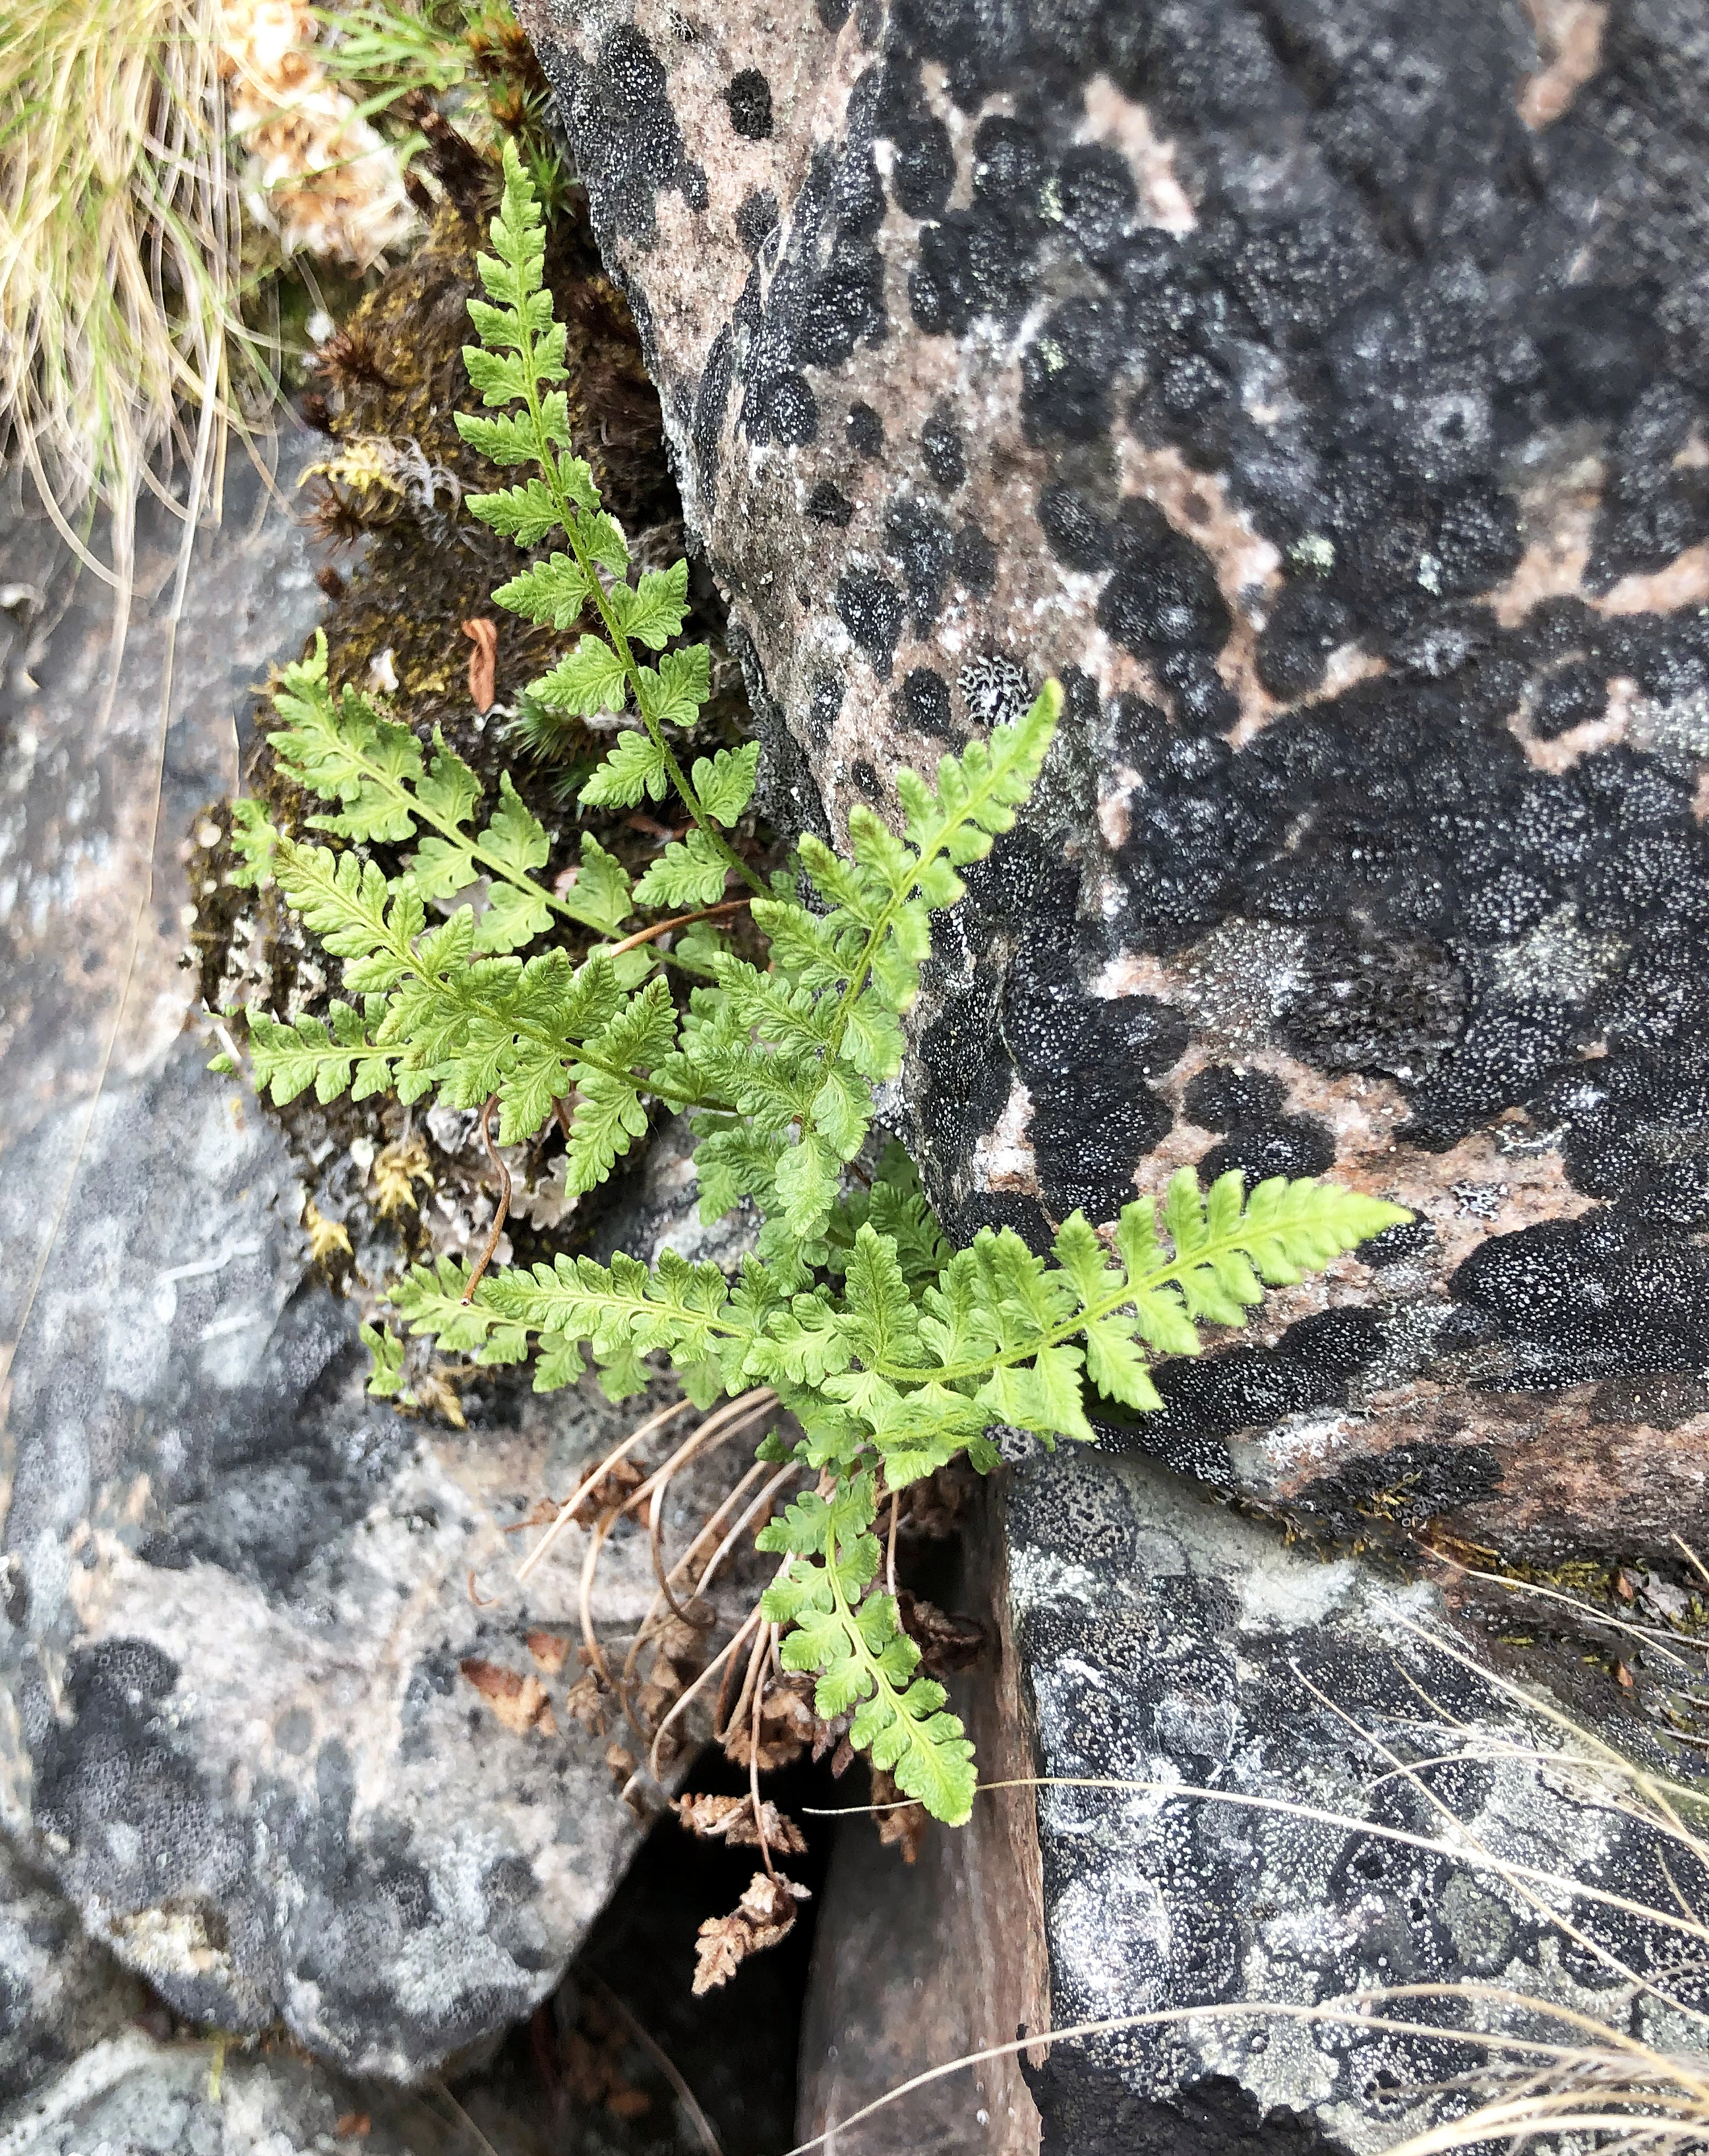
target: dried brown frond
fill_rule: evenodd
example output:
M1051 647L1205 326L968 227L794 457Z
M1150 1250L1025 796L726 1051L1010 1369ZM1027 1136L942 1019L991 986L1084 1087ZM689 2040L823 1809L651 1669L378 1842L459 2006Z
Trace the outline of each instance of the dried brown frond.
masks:
M753 1876L734 1912L725 1917L707 1920L699 1928L693 1991L698 1996L729 1981L745 1958L780 1942L794 1926L798 1903L810 1897L808 1890L781 1875L758 1871Z
M763 1801L757 1822L750 1797L703 1793L680 1796L673 1806L683 1825L698 1838L721 1840L731 1846L760 1846L763 1844L776 1853L805 1854L808 1845L800 1826L770 1799Z
M911 1483L901 1492L903 1522L910 1531L935 1540L946 1538L959 1532L972 1488L969 1475L959 1464L939 1468L929 1476Z
M533 1674L516 1671L482 1657L468 1657L459 1663L460 1671L488 1702L502 1727L519 1737L534 1729L554 1737L558 1731L545 1689Z
M769 1773L792 1763L812 1745L821 1726L805 1691L794 1679L771 1680L764 1688L759 1717L758 1770ZM738 1766L750 1766L755 1753L753 1720L748 1713L739 1712L723 1743L726 1756Z
M911 1866L916 1862L929 1829L929 1817L923 1804L908 1800L889 1772L876 1768L872 1771L871 1805L881 1845L899 1848L904 1861Z
M568 1660L571 1642L565 1635L540 1630L530 1630L525 1635L525 1644L535 1664L548 1676L556 1675Z
M330 404L326 397L320 392L311 392L300 398L298 407L299 415L306 424L315 431L330 436L334 432L334 423Z
M461 624L462 634L471 640L472 649L468 658L468 679L470 696L478 712L484 715L496 701L496 675L499 630L497 622L489 616L466 619Z
M595 1738L605 1737L608 1726L606 1703L611 1692L596 1668L586 1669L565 1696L565 1711Z
M343 598L346 588L345 580L340 572L331 563L324 563L315 571L315 583L325 596L335 602Z
M422 157L448 199L464 218L483 223L491 214L497 200L499 174L492 161L441 113L427 92L416 90L400 100L400 110L425 138Z
M976 1620L948 1614L932 1603L902 1588L896 1595L900 1625L920 1649L922 1666L931 1676L941 1677L968 1670L980 1659L989 1641L985 1626Z

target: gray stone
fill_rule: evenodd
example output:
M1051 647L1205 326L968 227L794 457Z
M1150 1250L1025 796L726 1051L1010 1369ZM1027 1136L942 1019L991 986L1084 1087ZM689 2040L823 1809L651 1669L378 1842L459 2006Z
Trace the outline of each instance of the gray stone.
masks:
M0 2118L72 2057L123 2029L147 2004L144 1986L120 1966L108 1951L82 1934L74 1913L51 1883L22 1860L8 1844L0 1840Z
M0 1304L21 1336L11 1363L0 1655L9 1709L0 1732L0 1820L65 1894L86 1930L187 2018L247 2035L278 2025L337 2065L409 2078L517 2021L551 1989L637 1845L641 1826L617 1797L605 1741L567 1717L586 1530L571 1528L524 1590L513 1579L521 1524L647 1410L582 1391L539 1399L514 1383L464 1387L465 1430L367 1399L358 1307L310 1264L302 1188L285 1134L239 1082L205 1070L213 1042L185 1024L194 976L156 960L163 939L182 937L179 849L195 806L231 786L233 667L248 679L299 644L311 588L294 526L278 516L203 543L179 646L153 904L105 1085L94 1090L122 965L123 908L141 898L152 778L143 719L160 690L157 624L134 631L114 705L130 731L97 757L80 738L92 678L88 610L69 613L30 661L40 686L13 720L30 737L15 859L29 864L16 905L18 1022L44 1097L23 1104L0 1164ZM608 1636L632 1631L653 1589L644 1530L625 1526L606 1546L593 1614ZM674 1534L724 1486L718 1457L683 1476L663 1524ZM51 815L54 783L91 768L74 836ZM106 972L63 965L54 996L28 985L92 937Z
M468 2130L422 2096L344 2078L282 2051L253 2054L211 2042L161 2042L137 2030L100 2042L76 2060L55 2082L0 2123L0 2156L455 2156L472 2145Z
M1699 705L1709 686L1709 515L1701 403L1709 54L1689 8L1558 9L1131 0L994 10L904 0L739 0L692 26L673 0L528 0L608 263L634 302L698 542L724 588L766 747L774 815L841 831L852 806L1019 706L1047 671L1067 689L1065 729L1032 808L944 928L913 1024L906 1107L934 1197L955 1233L1005 1220L1036 1240L1076 1205L1100 1223L1179 1164L1338 1176L1414 1207L1420 1224L1274 1303L1251 1343L1164 1375L1165 1414L1107 1423L1110 1439L1344 1537L1440 1532L1532 1564L1588 1553L1676 1563L1673 1534L1708 1538L1709 1269L1694 1237L1709 1217L1702 924L1709 916Z

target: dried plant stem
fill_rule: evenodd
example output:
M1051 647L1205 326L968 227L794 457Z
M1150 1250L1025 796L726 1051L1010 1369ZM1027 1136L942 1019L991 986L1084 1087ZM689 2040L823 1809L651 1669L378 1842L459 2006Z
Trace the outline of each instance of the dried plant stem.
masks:
M659 1778L659 1750L663 1738L673 1722L684 1713L693 1697L733 1658L750 1633L760 1621L757 1603L731 1640L692 1684L687 1687L663 1720L652 1738L648 1753L647 1770L656 1782ZM629 1787L632 1787L637 1777L632 1777Z
M655 1431L693 1405L684 1397L657 1411L631 1431L627 1437L600 1460L565 1501L540 1539L518 1568L517 1578L524 1581L540 1563L571 1522L588 1491L596 1487L606 1474Z
M759 1782L763 1701L765 1687L763 1673L775 1658L777 1626L761 1626L756 1652L762 1674L760 1679L754 1683L750 1725L750 1794L760 1852L768 1876L775 1881L776 1871L771 1857Z
M614 945L603 947L602 955L611 958L654 940L666 933L703 920L723 918L746 908L751 902L751 896L744 896L670 918L637 932Z
M488 1158L499 1179L500 1189L493 1224L478 1260L473 1269L461 1300L466 1304L472 1302L477 1288L490 1263L502 1235L512 1196L512 1178L509 1169L493 1145L490 1127L492 1116L499 1101L497 1093L489 1097L480 1114L479 1133Z

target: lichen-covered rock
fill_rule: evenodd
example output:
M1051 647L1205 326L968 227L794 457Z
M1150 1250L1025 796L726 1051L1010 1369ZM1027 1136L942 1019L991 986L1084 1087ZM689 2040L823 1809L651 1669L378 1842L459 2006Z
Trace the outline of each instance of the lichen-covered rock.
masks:
M1164 1373L1167 1414L1110 1436L1342 1531L1424 1527L1533 1562L1585 1550L1655 1557L1709 1531L1699 1372L1709 1361L1709 1023L1701 946L1709 903L1703 775L1709 766L1709 33L1689 0L1560 7L1283 0L1101 0L1000 8L976 0L742 0L705 15L660 0L531 0L607 262L632 296L699 542L729 594L783 814L840 826L851 805L1016 707L1047 670L1067 687L1067 725L1024 830L1000 849L943 937L915 1030L908 1097L933 1191L955 1230L1005 1219L1032 1238L1076 1205L1100 1222L1178 1163L1341 1177L1415 1207L1420 1222L1278 1305L1257 1343Z
M1107 2149L1207 2152L1263 2144L1367 2155L1471 2105L1477 2078L1517 2061L1429 2031L1459 2028L1549 2043L1579 2040L1546 2010L1559 2007L1670 2051L1695 2044L1706 1985L1678 1924L1706 1885L1697 1853L1634 1818L1631 1790L1567 1729L1498 1687L1443 1625L1434 1593L1284 1548L1266 1528L1205 1504L1154 1465L1081 1455L1021 1469L1008 1511L1009 1620L1035 1702L1041 1773L1066 1784L1040 1791L1037 1819L1054 2026L1231 2002L1276 2002L1296 2015L1185 2019L1059 2046L1027 2076L1043 2119L1042 2150L1092 2156ZM1300 2018L1297 2011L1378 1992L1368 2010L1426 2029L1408 2035ZM1604 1724L1604 1737L1641 1755L1642 1727ZM1485 1987L1484 1995L1406 1996L1412 1985ZM1077 1777L1137 1787L1073 1787Z

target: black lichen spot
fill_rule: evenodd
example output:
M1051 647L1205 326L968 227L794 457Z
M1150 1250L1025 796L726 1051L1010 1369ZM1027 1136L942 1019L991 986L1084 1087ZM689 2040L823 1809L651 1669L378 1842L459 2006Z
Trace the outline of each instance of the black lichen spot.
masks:
M1033 286L1035 253L1047 227L1043 200L1047 167L1036 130L1021 121L994 116L981 121L975 134L973 149L973 203L969 209L952 211L921 230L918 259L909 277L910 306L917 326L928 334L963 335L978 316L1013 317L1024 310Z
M851 446L863 458L873 460L882 454L884 444L884 434L882 420L872 407L862 402L852 406L847 417L846 429Z
M815 673L808 708L808 723L816 744L823 746L840 712L847 687L840 673L821 669Z
M812 442L817 435L817 404L812 391L801 373L791 372L780 377L773 386L768 408L769 429L773 438L788 446L803 446Z
M1058 1219L1078 1207L1096 1222L1112 1221L1135 1194L1134 1170L1171 1127L1169 1109L1143 1081L1170 1069L1187 1044L1185 1023L1172 1008L1147 996L1103 1000L1087 994L1069 954L1056 942L1028 941L1022 943L1004 984L1001 1019L1003 1039L1033 1101L1027 1128L1046 1210ZM1072 875L1050 896L1073 912ZM1047 900L1039 908L1041 917L1051 912Z
M709 192L704 167L697 162L684 162L679 167L678 177L678 187L686 205L692 211L703 213L709 205Z
M651 246L656 234L655 199L658 188L679 180L683 168L683 141L668 94L665 69L645 38L631 25L621 23L605 38L594 65L573 101L579 172L588 187L595 223Z
M922 634L935 621L941 609L944 585L954 551L954 538L946 520L933 505L918 497L903 495L893 498L885 514L885 537L889 552L900 562L915 630Z
M867 657L881 680L888 680L893 668L895 649L902 629L904 611L902 593L893 583L872 571L851 568L840 576L834 597L837 610L855 644Z
M954 159L948 130L927 105L920 85L918 69L899 62L885 67L873 117L874 133L892 141L894 151L892 183L898 205L910 216L927 218L942 212L954 180Z
M715 499L718 474L718 448L732 382L733 367L732 331L728 326L720 331L711 348L696 392L691 429L691 436L698 476L709 503Z
M949 411L941 406L934 409L922 431L921 441L928 470L939 485L950 491L965 483L968 472L960 435Z
M1098 511L1082 493L1062 483L1051 483L1042 490L1038 508L1039 521L1052 552L1065 567L1082 573L1094 574L1113 566L1116 533L1113 521Z
M815 484L806 501L806 513L812 520L840 527L847 527L852 521L854 512L853 503L830 480L820 480Z
M1266 1070L1220 1064L1210 1065L1195 1075L1185 1091L1182 1106L1191 1121L1204 1128L1217 1132L1269 1122L1283 1111L1286 1096L1281 1080Z
M833 33L840 31L847 21L851 10L851 0L816 0L817 15L823 27Z
M965 661L958 672L956 685L970 725L981 732L1015 720L1023 714L1031 701L1031 684L1025 668L1005 654L989 652Z
M1322 1522L1330 1533L1349 1537L1369 1532L1373 1522L1394 1528L1420 1530L1432 1521L1497 1496L1503 1486L1495 1449L1483 1443L1405 1443L1350 1461L1334 1474L1309 1483L1294 1500L1300 1508Z
M735 221L737 234L744 249L750 256L756 255L767 238L779 228L779 211L775 197L770 189L751 192L738 208Z
M1333 592L1311 579L1294 579L1287 584L1272 608L1256 648L1256 668L1261 685L1277 698L1289 701L1316 690L1322 685L1329 654L1348 639L1353 624L1347 605Z
M1553 738L1601 715L1607 703L1607 685L1601 669L1583 660L1570 663L1544 681L1532 714L1531 732L1542 738Z
M976 524L961 526L954 536L952 559L955 575L972 596L988 597L995 588L997 571L996 548Z
M952 723L949 686L941 675L929 667L912 669L906 676L898 698L899 714L903 723L918 732L961 745L962 737Z
M1112 421L1112 383L1127 357L1121 315L1113 305L1100 299L1077 296L1054 309L1022 356L1021 409L1029 439L1037 442L1057 437L1073 441L1090 441L1108 433Z
M1154 504L1131 496L1123 501L1115 531L1116 571L1100 597L1098 622L1113 639L1141 657L1159 650L1186 649L1214 654L1227 639L1232 624L1206 552L1174 529Z
M883 789L875 768L869 760L862 758L855 761L852 767L851 774L859 789L868 801L876 802L881 799Z
M726 85L723 93L735 133L749 140L760 141L770 138L773 129L773 113L770 86L765 74L755 69L741 69Z
M1322 1176L1334 1164L1335 1144L1329 1127L1317 1117L1285 1115L1269 1123L1254 1127L1237 1126L1200 1160L1200 1173L1207 1183L1232 1168L1241 1171L1249 1188L1275 1176L1290 1178Z
M1104 145L1073 147L1064 156L1059 170L1057 189L1063 222L1083 256L1101 264L1113 256L1131 220L1138 202L1135 184L1127 161L1116 151Z

